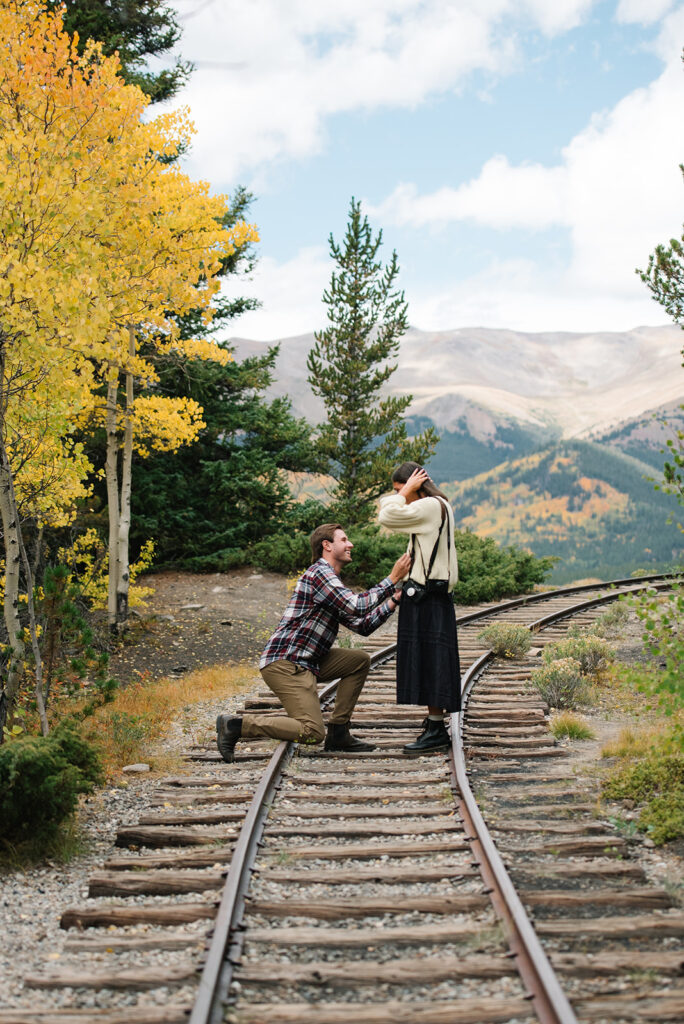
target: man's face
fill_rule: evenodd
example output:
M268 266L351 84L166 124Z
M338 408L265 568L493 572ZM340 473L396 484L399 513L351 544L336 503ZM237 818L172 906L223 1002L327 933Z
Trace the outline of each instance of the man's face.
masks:
M350 562L352 558L351 552L353 547L352 543L347 537L343 530L339 529L334 532L333 542L325 542L330 545L328 549L334 560L341 564L345 564Z

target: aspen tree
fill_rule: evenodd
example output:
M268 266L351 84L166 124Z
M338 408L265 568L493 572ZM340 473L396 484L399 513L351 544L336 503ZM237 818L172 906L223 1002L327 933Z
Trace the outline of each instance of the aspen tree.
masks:
M257 233L243 222L225 232L220 223L226 209L225 197L210 195L206 183L194 183L160 158L173 156L192 128L186 112L164 115L145 125L140 118L149 102L139 89L122 83L116 58L103 58L97 46L87 46L79 56L77 42L63 32L60 14L48 14L34 0L12 0L0 7L0 164L0 508L3 522L7 577L3 610L10 651L0 704L0 727L16 699L25 653L19 614L20 565L29 606L32 598L31 570L21 540L21 517L29 515L51 521L68 520L76 495L84 493L85 456L67 440L77 421L96 414L98 388L105 387L112 405L123 379L128 405L116 411L117 427L124 424L124 457L130 460L136 425L144 421L158 444L172 446L194 436L201 419L197 403L134 403L133 378L154 379L154 367L138 352L138 338L156 336L158 350L175 349L188 356L216 355L207 342L180 341L168 310L203 307L207 316L221 258ZM118 532L113 570L127 576L126 540ZM114 515L131 508L126 482ZM40 659L33 629L37 691L40 687Z

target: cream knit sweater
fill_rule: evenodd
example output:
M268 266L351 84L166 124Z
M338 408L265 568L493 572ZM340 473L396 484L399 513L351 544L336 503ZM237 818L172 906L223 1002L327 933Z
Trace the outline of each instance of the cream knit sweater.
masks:
M456 585L458 578L457 555L454 543L454 524L453 511L449 503L434 497L420 498L407 505L405 497L395 492L380 499L379 521L382 526L392 532L416 534L415 556L411 577L418 582L425 582L424 564L426 570L441 522L441 505L445 503L450 524L451 542L450 558L447 546L447 523L445 522L434 563L430 575L431 579L449 579L451 589Z

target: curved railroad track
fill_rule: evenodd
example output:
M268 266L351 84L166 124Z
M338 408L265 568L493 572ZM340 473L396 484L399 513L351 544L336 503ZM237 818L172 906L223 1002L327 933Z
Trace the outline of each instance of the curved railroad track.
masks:
M589 623L607 601L645 584L668 587L665 577L540 593L459 616L465 714L452 717L452 755L405 759L400 749L420 726L420 710L394 704L393 646L374 639L371 671L354 716L354 729L377 744L370 754L335 754L287 743L240 745L235 764L226 766L212 750L193 750L187 773L160 781L156 810L117 832L117 844L128 852L110 858L89 883L93 903L66 911L61 926L78 931L66 943L61 967L26 978L25 985L37 991L33 1009L0 1012L0 1024L96 1020L103 1024L207 1024L220 1021L335 1024L345 1021L486 1024L490 1022L673 1021L684 1020L683 962L684 915L663 891L647 885L622 836L598 816L595 793L573 773L570 755L548 733L544 705L526 679L535 662L494 662L476 635L493 618L523 623L535 632L537 647L564 634L566 618ZM273 712L273 700L268 694L247 703L252 711Z

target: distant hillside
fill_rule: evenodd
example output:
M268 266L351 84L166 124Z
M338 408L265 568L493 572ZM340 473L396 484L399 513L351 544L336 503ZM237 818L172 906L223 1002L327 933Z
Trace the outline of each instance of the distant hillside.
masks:
M676 402L629 420L610 430L597 435L594 439L609 447L635 457L661 471L666 457L666 446L669 439L675 440L676 430L684 430L684 408Z
M478 440L490 441L497 423L517 422L522 429L546 431L546 444L559 435L566 437L586 436L593 431L606 430L666 403L684 400L684 374L681 367L682 332L678 326L640 327L630 331L582 333L558 332L530 333L474 327L433 333L410 329L401 341L398 366L388 385L392 393L413 394L410 415L427 417L441 429L458 433L464 416L470 434ZM281 346L271 395L290 397L296 413L316 422L323 418L322 404L312 396L307 380L306 357L314 341L313 334L273 341ZM238 359L266 351L266 343L231 338Z
M605 577L624 575L637 568L658 570L684 560L684 537L674 524L667 525L669 515L680 511L673 498L656 491L644 475L655 476L652 467L603 444L587 442L564 442L510 461L464 482L443 485L453 504L458 525L504 544L519 544L539 555L551 555L560 559L551 578L558 584L591 575Z

